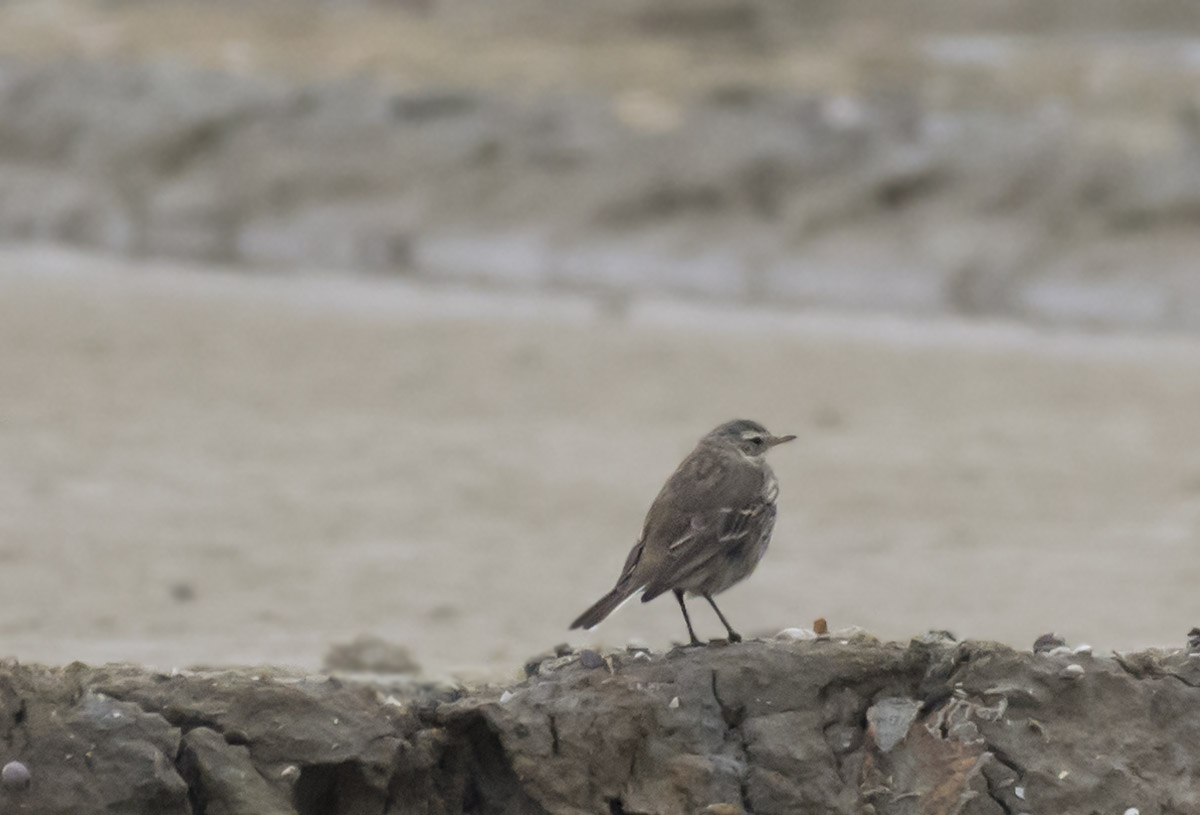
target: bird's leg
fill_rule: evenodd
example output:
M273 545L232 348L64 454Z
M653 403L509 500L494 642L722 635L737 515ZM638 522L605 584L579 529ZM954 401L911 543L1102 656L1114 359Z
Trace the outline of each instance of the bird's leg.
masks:
M690 637L690 645L697 646L703 644L695 635L685 603L683 590L675 589L673 592L681 608Z
M708 602L716 613L722 623L726 627L728 634L728 638L731 643L741 642L742 638L741 635L734 631L710 595L706 593L702 595Z

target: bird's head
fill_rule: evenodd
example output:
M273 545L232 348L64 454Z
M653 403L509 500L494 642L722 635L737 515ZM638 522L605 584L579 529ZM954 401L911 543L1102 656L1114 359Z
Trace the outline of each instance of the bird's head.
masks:
M716 443L735 447L746 456L756 458L763 455L772 447L796 439L795 435L776 436L767 431L762 425L750 420L733 420L719 426L709 433L706 440Z

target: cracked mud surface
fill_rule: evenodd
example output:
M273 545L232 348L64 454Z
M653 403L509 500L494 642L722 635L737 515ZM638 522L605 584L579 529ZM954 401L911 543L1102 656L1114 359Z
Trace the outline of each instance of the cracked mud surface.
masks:
M0 790L4 811L192 813L481 813L671 815L678 813L930 813L1105 812L1135 807L1150 815L1199 812L1193 756L1200 739L1200 720L1195 715L1200 662L1184 652L1145 651L1113 658L1022 653L989 642L881 644L861 634L850 641L758 641L640 656L624 651L611 654L602 668L586 669L576 654L532 667L533 676L517 686L469 689L248 671L163 675L125 666L48 668L7 663L0 670L0 720L5 721L0 758L25 762L34 780L28 791ZM1082 671L1063 671L1074 660Z

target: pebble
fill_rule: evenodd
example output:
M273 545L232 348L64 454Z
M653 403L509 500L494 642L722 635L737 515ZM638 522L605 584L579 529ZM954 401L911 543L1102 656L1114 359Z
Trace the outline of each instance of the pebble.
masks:
M1072 653L1076 655L1090 656L1093 652L1092 646L1089 644L1081 644L1073 649Z
M1139 809L1135 807L1130 807L1125 810L1124 815L1140 815Z
M172 599L181 603L190 602L196 598L196 592L193 585L185 581L180 581L172 584L169 588L169 593Z
M881 699L868 709L866 717L876 744L882 752L887 753L905 739L910 728L920 711L921 703L907 698L890 697Z
M941 629L932 629L914 638L915 641L924 645L944 645L956 643L957 639L953 633L947 630Z
M1018 799L1025 800L1025 787L1014 787L1013 793Z
M801 628L786 628L775 635L775 639L809 640L816 639L818 635L812 630Z
M27 767L19 761L9 761L0 771L0 783L6 790L21 790L28 789L31 783L31 775Z
M324 671L340 671L394 674L414 674L420 672L420 667L408 647L373 635L363 635L348 643L332 645L324 657Z
M510 690L505 690L500 697L499 700L500 703L505 703L511 700L515 696Z
M680 705L680 701L678 696L674 696L671 700L668 707L672 709L677 709Z
M280 776L283 780L290 784L295 783L299 778L301 773L299 767L296 765L289 765L281 771Z
M1073 663L1065 667L1062 672L1059 673L1060 677L1068 679L1076 679L1084 675L1085 671L1083 667L1077 663Z
M605 664L604 660L597 651L590 649L584 649L580 655L580 662L585 668L592 669L603 667Z
M1065 640L1053 632L1039 636L1035 641L1033 648L1033 653L1044 653L1065 645Z

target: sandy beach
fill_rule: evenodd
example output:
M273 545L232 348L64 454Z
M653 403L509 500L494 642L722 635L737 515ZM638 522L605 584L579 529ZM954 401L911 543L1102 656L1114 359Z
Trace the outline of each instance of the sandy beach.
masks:
M684 635L674 603L628 604L594 632L568 635L568 621L611 586L656 489L701 434L728 417L747 415L800 439L773 456L782 490L774 544L757 574L722 597L722 609L746 635L766 635L825 616L834 628L857 624L883 638L905 638L931 628L1024 646L1048 630L1102 649L1180 643L1194 623L1200 518L1200 342L1184 338L1056 333L1015 325L721 309L639 300L619 315L590 299L421 288L396 281L315 274L284 279L18 248L0 255L0 640L4 654L45 662L129 660L160 666L278 663L316 668L330 645L369 632L406 645L431 675L508 676L530 655L562 641L619 645L635 638L659 650ZM703 636L718 636L720 624L699 606L694 615Z

